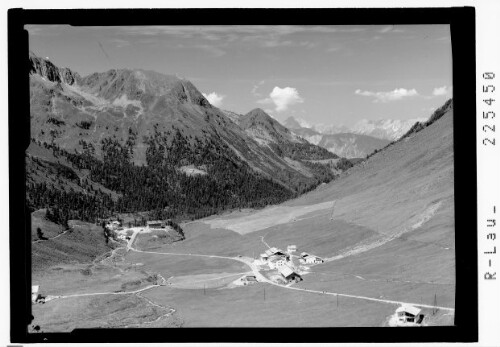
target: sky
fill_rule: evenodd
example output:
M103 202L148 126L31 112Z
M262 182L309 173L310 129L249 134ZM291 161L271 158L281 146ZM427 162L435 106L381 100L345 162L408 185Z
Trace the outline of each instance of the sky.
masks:
M30 35L30 49L37 55L48 58L57 66L68 67L84 76L94 72L103 72L113 68L137 68L175 75L190 80L215 107L243 114L259 106L280 122L291 116L313 124L330 124L351 126L359 120L426 118L452 95L452 64L450 30L448 25L396 25L332 26L182 26L74 27L63 25L26 25Z

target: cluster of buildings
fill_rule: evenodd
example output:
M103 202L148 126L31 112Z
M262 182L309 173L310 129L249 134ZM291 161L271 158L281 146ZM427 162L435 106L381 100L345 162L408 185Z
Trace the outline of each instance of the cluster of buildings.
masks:
M113 237L115 240L117 239L126 241L129 237L128 238L125 231L124 233L124 230L120 221L115 220L113 221L108 221L108 222L105 226L108 230L113 231Z
M290 255L282 250L275 247L272 247L260 255L260 258L261 262L268 265L270 269L274 269L285 264L285 262L289 262L290 260Z
M105 225L107 229L114 231L119 230L122 226L120 222L115 220L116 221L110 221Z
M297 257L300 264L319 264L324 263L323 259L317 256L304 252L303 252L298 256L291 255L298 250L296 245L288 245L287 251L284 251L275 247L270 248L260 255L260 259L259 260L262 265L267 265L270 269L278 271L286 282L298 282L302 280L301 276L297 270L299 268L292 262L292 257Z
M114 232L114 237L117 239L126 241L130 239L129 233L132 231L128 230L125 230L120 222L116 220L112 221L108 221L105 227L109 230ZM164 230L168 227L170 220L164 220L166 221L158 220L152 221L146 221L146 228L142 229L141 228L141 232L146 231L144 232L155 230Z
M284 280L289 283L292 282L298 282L302 280L302 278L295 269L290 253L296 250L296 246L292 245L288 247L287 252L281 250L275 247L270 248L260 255L260 260L262 264L267 264L270 269L276 269L281 275Z
M170 221L171 220L156 220L152 221L147 221L146 224L147 228L152 229L165 229ZM116 231L117 230L122 230L122 225L119 221L116 220L112 221L107 221L106 225L104 226L110 230Z

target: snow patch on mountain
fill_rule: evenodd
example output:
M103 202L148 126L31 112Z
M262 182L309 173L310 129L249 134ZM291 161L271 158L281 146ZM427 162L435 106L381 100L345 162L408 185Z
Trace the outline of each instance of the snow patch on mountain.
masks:
M130 105L137 107L142 109L142 105L140 101L141 100L130 100L128 99L126 94L124 94L119 97L120 98L115 98L112 103L115 106L119 106L125 108Z

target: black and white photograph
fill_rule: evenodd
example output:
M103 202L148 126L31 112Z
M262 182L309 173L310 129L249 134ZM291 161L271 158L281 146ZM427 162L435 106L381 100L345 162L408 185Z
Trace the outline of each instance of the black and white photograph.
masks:
M476 249L464 249L465 226L475 226L475 210L475 197L465 198L465 192L476 192L475 148L461 141L469 119L463 117L467 101L457 72L457 29L452 19L367 21L368 12L359 11L361 20L301 21L251 22L248 9L244 20L216 20L227 15L220 11L212 22L178 19L168 26L155 19L179 13L158 11L154 18L130 23L86 24L89 14L81 14L81 22L41 20L29 12L23 24L25 43L19 85L29 94L19 111L27 113L23 135L21 187L26 233L26 284L31 288L26 335L36 342L38 336L71 336L74 332L97 331L100 338L117 331L134 331L134 343L154 330L156 342L167 342L186 328L276 328L275 341L309 341L302 328L382 328L385 341L408 334L426 340L431 329L441 342L475 314L468 315L478 295L464 283L474 263ZM473 334L475 326L473 322L461 332ZM121 13L117 10L98 14L111 17ZM244 336L231 340L225 334L224 341L246 341ZM341 339L364 340L362 335L347 337ZM265 16L265 8L255 13ZM9 137L15 133L10 123Z
M58 332L87 327L272 327L453 325L455 276L451 46L449 25L405 26L216 26L75 27L60 25L28 25L29 34L31 143L26 153L27 202L32 212L33 330Z

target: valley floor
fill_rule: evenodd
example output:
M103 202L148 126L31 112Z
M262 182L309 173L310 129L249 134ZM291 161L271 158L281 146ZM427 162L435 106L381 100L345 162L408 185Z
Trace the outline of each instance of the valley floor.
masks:
M239 234L227 229L209 228L214 225L248 222L255 214L236 212L230 215L209 218L185 224L186 240L167 245L144 242L153 235L140 232L141 228L132 228L133 236L127 243L109 253L107 257L88 265L71 265L55 267L34 279L48 296L47 303L33 305L34 325L39 325L44 332L63 331L86 327L251 326L261 327L274 326L386 326L397 307L406 303L421 308L426 316L425 325L453 325L454 303L454 250L443 245L417 241L418 235L426 232L431 217L425 215L433 205L412 221L411 238L401 232L391 236L383 235L367 228L332 217L332 204L328 203L321 209L295 207L281 208L278 212L271 206L276 224L269 226L273 218L269 217L263 227L252 232ZM288 244L297 244L299 251L311 252L326 259L325 263L311 266L303 276L304 281L291 285L278 284L270 279L254 259L271 245L285 249ZM237 285L245 275L255 275L258 283L250 285ZM289 217L298 209L307 213L296 213L301 218ZM110 312L99 309L103 303L108 307ZM141 244L147 245L146 249L136 248ZM414 258L411 254L419 254L419 259ZM433 301L436 295L437 306Z

